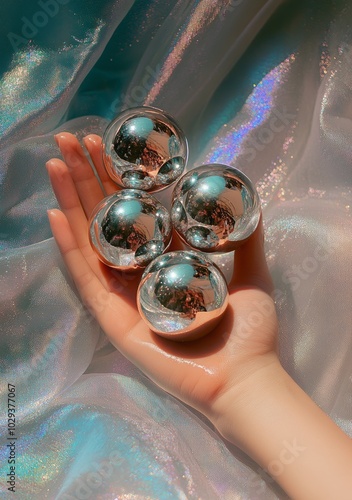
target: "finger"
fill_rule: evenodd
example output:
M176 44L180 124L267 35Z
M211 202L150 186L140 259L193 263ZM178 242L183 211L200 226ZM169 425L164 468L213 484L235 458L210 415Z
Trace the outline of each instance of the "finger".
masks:
M115 280L108 276L108 271L105 265L101 263L92 248L89 240L88 231L88 222L77 194L76 189L66 165L61 159L51 159L46 165L54 192L61 208L70 226L70 231L72 232L80 250L93 271L107 288L112 288L116 280L123 283L125 279L116 272Z
M89 241L89 229L87 219L82 207L76 191L76 187L73 181L66 165L62 160L54 158L48 161L46 165L53 189L60 206L67 219L79 248L93 271L106 286L112 291L116 291L123 286L126 300L129 300L136 290L138 273L131 274L109 268L99 260Z
M258 226L254 232L244 244L235 251L235 259L233 276L229 286L230 290L249 287L250 288L258 288L270 294L273 289L273 285L265 257L264 246L264 234L262 217L261 215Z
M48 210L48 216L52 232L64 261L67 268L74 281L83 302L105 331L109 334L111 329L114 332L117 345L122 342L121 335L126 333L140 321L136 308L135 303L127 299L119 281L111 277L107 287L103 276L97 276L92 269L78 246L75 236L64 213L59 210ZM114 284L118 285L112 294L109 289L114 289Z
M86 217L77 194L76 188L65 163L59 159L51 159L46 165L52 186L56 197L61 208L67 219L76 241L82 253L85 257L92 269L97 275L101 274L101 266L96 255L93 251L90 244L88 234L88 225Z
M69 133L61 133L55 136L55 139L59 147L76 188L77 193L82 205L85 214L89 217L95 207L104 196L104 194L97 178L79 142L75 136Z
M97 296L100 291L105 288L87 263L79 247L71 228L68 220L64 213L59 210L51 210L47 212L52 232L64 260L73 278L82 298L87 305L94 304L92 298Z
M110 178L107 173L103 163L102 154L102 139L98 135L92 134L87 136L83 140L84 144L89 153L95 167L98 175L101 182L106 195L109 195L119 190L120 189Z
M87 219L84 212L73 181L66 165L62 160L53 158L46 163L46 166L55 195L61 208L68 220L72 228L74 228L75 237L81 249L87 246L88 242L87 225Z

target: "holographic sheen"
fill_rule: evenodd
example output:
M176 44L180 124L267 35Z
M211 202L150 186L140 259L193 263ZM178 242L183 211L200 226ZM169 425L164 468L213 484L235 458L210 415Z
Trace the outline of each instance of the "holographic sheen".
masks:
M160 110L148 107L141 107L127 110L118 115L108 126L103 137L103 160L107 172L114 182L124 188L139 189L147 191L158 191L173 183L183 172L187 162L188 154L188 147L186 137L176 122L169 116Z
M137 294L137 300L139 312L150 328L159 335L174 340L193 340L209 333L220 321L226 309L228 301L228 292L225 279L220 271L210 260L200 253L188 251L174 251L159 257L152 262L145 270L140 283Z
M241 172L229 166L217 164L211 164L198 167L185 174L178 182L173 191L171 216L174 227L183 241L192 248L206 252L228 252L236 249L251 235L258 225L260 214L260 201L255 189L249 179Z
M95 209L91 217L89 234L91 245L101 261L109 266L120 270L133 271L146 267L152 260L163 253L168 247L171 241L171 222L169 212L154 197L142 191L130 189L118 192L102 200Z
M279 131L283 131L286 126L295 124L291 117L291 123L280 122L280 113L284 110L286 110L286 106L276 109L274 105L275 96L279 89L281 84L286 80L287 74L295 60L295 55L292 54L266 74L258 84L254 84L253 88L242 109L239 116L230 124L226 123L215 146L207 153L205 158L207 163L214 163L218 162L228 164L232 164L235 159L242 156L248 163L260 157L260 153L266 148L266 141L271 142ZM271 117L279 124L275 124L273 130L267 124Z

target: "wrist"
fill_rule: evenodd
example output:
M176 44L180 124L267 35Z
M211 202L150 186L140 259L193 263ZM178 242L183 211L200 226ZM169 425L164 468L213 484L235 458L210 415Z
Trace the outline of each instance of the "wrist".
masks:
M248 362L242 372L241 379L225 390L214 400L208 417L223 437L242 449L243 451L248 452L246 448L246 438L244 434L244 429L235 424L239 421L246 421L246 417L252 415L263 408L271 397L273 391L287 391L290 378L283 368L275 352L273 352Z
M282 367L278 361L273 360L255 371L240 384L222 395L215 401L212 421L224 438L238 446L268 472L290 497L305 500L328 500L335 498L346 500L351 498L352 484L350 465L352 461L352 440L311 400Z

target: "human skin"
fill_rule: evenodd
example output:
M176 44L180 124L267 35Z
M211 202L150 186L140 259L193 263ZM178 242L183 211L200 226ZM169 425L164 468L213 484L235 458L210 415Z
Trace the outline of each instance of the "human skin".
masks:
M153 333L140 318L136 304L136 291L139 281L138 276L126 276L102 264L90 246L88 235L88 219L93 209L103 197L116 191L117 187L108 177L103 167L101 155L101 138L95 134L84 137L84 144L89 153L101 182L101 186L80 144L73 134L60 133L56 138L64 160L52 159L48 161L47 168L53 188L61 209L48 211L52 231L66 265L72 276L82 299L107 335L112 344L161 388L204 414L215 426L224 438L238 446L267 470L291 497L304 500L350 500L352 496L352 442L300 388L281 366L277 351L278 326L274 303L271 296L273 288L265 257L262 219L253 235L235 252L234 273L229 286L229 306L221 323L206 337L190 342L176 342L162 338Z

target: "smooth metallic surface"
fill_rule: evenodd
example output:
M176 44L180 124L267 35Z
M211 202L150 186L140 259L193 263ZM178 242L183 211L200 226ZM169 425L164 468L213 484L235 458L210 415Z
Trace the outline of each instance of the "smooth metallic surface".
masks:
M210 164L195 168L182 176L177 183L173 191L171 215L172 222L181 239L192 248L205 252L228 252L236 249L251 235L258 225L261 210L259 197L250 180L240 171L232 167L219 164Z
M140 107L126 110L117 116L108 126L103 137L103 161L108 174L118 185L124 188L133 188L153 192L161 190L171 184L182 175L188 158L188 147L185 135L174 119L159 109L148 107Z
M228 302L228 290L225 278L221 272L208 257L200 253L192 251L176 251L162 255L153 261L145 270L140 283L137 294L137 303L140 314L151 330L163 337L175 340L193 340L205 335L215 328L221 319L226 309Z
M132 271L146 267L152 260L163 253L169 246L171 239L171 222L169 212L154 197L147 193L137 190L122 190L104 199L97 205L91 218L89 233L90 241L100 260L109 266L120 270Z

